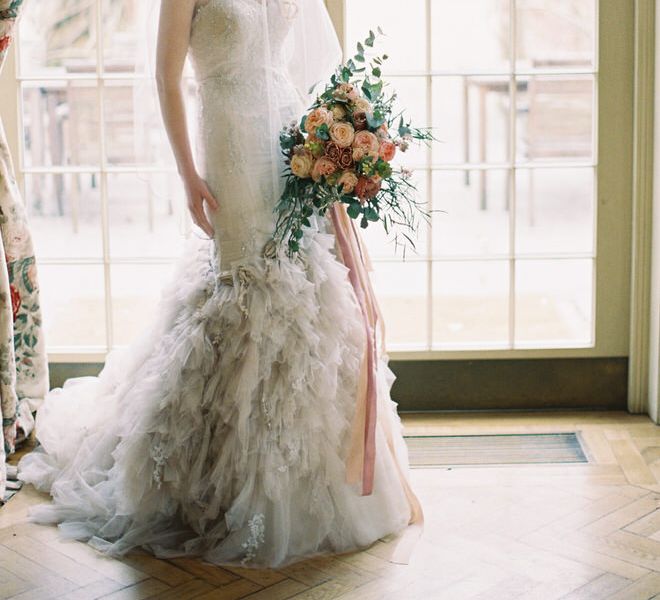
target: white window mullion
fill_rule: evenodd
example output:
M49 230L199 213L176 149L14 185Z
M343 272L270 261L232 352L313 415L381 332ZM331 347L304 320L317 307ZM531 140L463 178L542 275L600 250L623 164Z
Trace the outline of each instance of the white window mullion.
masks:
M100 173L100 186L102 247L104 282L104 297L107 351L111 350L114 344L112 309L113 309L111 287L109 236L108 192L105 119L105 96L103 66L104 59L103 42L103 17L101 0L96 0L95 5L96 14L97 60L96 70L99 123Z
M516 166L517 146L516 141L517 91L516 68L516 0L510 0L509 9L509 127L509 187L508 210L509 238L509 279L508 302L508 342L509 348L515 348L515 319L516 315L515 306L516 281L515 276L516 272L515 249L516 221L515 217L516 209Z
M427 274L427 335L426 344L428 351L432 350L434 341L433 330L434 308L433 279L433 221L431 217L427 226L427 254L426 258ZM431 42L432 36L431 0L426 0L425 8L426 24L426 101L426 116L427 124L432 124L433 118L433 78L431 74L432 66L432 55ZM433 210L433 172L429 167L426 172L426 178L428 210ZM427 154L427 168L433 164L433 144L430 143Z

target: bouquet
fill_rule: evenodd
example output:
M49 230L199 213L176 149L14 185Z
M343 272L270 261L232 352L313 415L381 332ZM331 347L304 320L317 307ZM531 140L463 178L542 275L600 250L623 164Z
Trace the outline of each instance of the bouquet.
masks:
M434 138L428 128L415 128L402 112L394 112L395 92L387 93L388 84L381 78L381 66L388 57L384 54L367 60L364 47L374 47L375 33L371 30L367 39L357 45L357 54L339 66L300 122L295 121L280 132L280 144L287 166L284 172L285 186L275 210L278 214L274 238L287 244L290 257L299 250L304 227L310 226L309 218L316 211L322 216L336 201L347 205L347 214L365 228L371 223L381 221L387 234L396 226L394 242L398 245L401 236L414 247L414 242L406 231L415 230L418 217L428 218L428 214L415 197L416 188L411 181L412 172L404 168L396 168L391 164L397 152L405 152L413 141L430 143Z

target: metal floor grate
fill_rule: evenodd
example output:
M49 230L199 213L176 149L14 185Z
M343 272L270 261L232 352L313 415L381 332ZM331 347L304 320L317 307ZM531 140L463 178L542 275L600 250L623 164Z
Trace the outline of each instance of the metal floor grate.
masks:
M425 467L457 465L522 464L547 463L587 463L588 459L575 432L563 433L518 434L466 435L434 436L404 436L409 452L409 460L411 467Z

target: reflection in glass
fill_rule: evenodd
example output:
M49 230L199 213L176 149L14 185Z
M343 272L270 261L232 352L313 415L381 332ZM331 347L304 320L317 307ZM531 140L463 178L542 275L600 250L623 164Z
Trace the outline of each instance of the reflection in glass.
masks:
M508 68L510 51L509 46L509 0L443 0L430 2L433 32L432 39L432 69L436 71L479 71L502 70Z
M96 81L64 81L37 82L31 81L22 83L24 139L24 164L29 167L76 165L98 165L100 160L99 131L99 114Z
M517 69L542 69L590 68L594 66L595 51L594 46L596 23L596 0L516 0Z
M21 76L31 76L56 75L73 72L87 72L94 73L96 68L96 1L74 2L67 0L49 0L45 2L26 2L19 22L20 50L20 63L19 67Z
M374 271L371 276L377 298L382 311L386 327L386 341L389 349L422 349L426 347L428 331L427 314L427 266L425 262L373 262Z
M114 346L126 345L151 325L161 294L161 290L170 283L173 272L173 264L112 264L111 269L112 309L114 334L113 339Z
M436 171L433 175L433 208L443 212L433 212L433 252L435 257L441 257L461 255L480 255L507 254L509 250L508 171L504 169L488 169L490 170L454 171Z
M594 263L592 259L560 259L541 260L532 259L516 261L515 334L515 346L557 345L561 344L574 345L591 343L593 276Z
M433 348L506 346L508 342L508 287L509 265L507 260L494 261L440 261L433 264Z
M175 257L179 255L183 246L187 215L184 211L186 203L183 189L177 174L165 173L142 173L138 174L108 174L108 208L110 239L110 254L112 258L121 257Z
M106 348L106 331L104 277L102 265L56 265L43 263L38 266L39 274L40 296L43 312L45 338L49 347L69 347L92 346Z
M385 53L390 56L384 63L383 72L394 71L420 71L426 69L426 45L425 10L426 0L406 0L404 10L401 0L361 0L347 3L346 38L347 57L353 55L358 41L363 41L368 35L370 30L380 26L385 35L378 38L374 51L378 55Z
M434 144L433 159L435 164L456 163L477 163L492 162L501 163L507 160L509 152L508 142L509 104L509 81L507 77L499 76L471 76L459 77L439 76L433 78L433 120L434 134L440 141Z
M101 206L98 173L44 174L25 174L25 191L24 198L31 231L33 236L37 258L100 258L102 253Z
M518 130L517 159L523 161L561 161L592 160L594 153L592 135L594 108L594 79L592 75L554 75L550 76L539 76L519 77L518 82L525 91L518 94Z
M595 207L594 200L594 169L590 168L542 168L520 169L516 171L516 253L524 253L542 252L547 253L593 252Z
M130 0L102 0L103 31L103 67L106 72L132 72L135 67L135 60L138 55L140 36L144 36L144 32L139 31L137 23L140 10L140 3Z

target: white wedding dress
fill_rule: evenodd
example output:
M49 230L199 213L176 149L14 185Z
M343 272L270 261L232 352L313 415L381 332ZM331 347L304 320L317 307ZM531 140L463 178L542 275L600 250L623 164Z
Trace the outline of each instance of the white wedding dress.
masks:
M99 377L78 377L51 391L37 414L36 433L41 445L19 462L19 478L52 495L52 502L31 508L31 519L43 523L58 523L63 536L84 540L101 551L116 556L141 546L160 557L195 555L213 563L259 567L279 567L307 557L364 548L380 538L406 529L412 510L400 474L408 475L408 454L395 404L389 395L394 376L383 356L378 365L376 456L373 493L361 496L360 485L345 482L345 458L365 335L360 310L343 263L337 259L331 224L320 217L305 235L300 259L272 254L273 210L263 202L270 185L281 180L282 161L274 165L259 133L264 101L257 67L244 77L255 51L251 31L253 0L211 0L194 14L189 51L199 86L203 174L222 209L212 214L217 238L209 241L192 236L171 280L165 287L153 322L129 347L111 352ZM285 72L275 67L280 125L299 118L306 106ZM270 43L285 39L287 21L274 12L269 18ZM385 431L395 432L388 447Z

